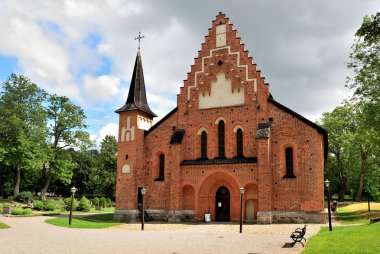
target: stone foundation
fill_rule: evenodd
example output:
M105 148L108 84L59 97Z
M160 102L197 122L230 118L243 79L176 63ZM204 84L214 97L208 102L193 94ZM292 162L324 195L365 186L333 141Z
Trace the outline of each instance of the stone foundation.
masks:
M260 224L296 224L311 223L320 224L326 223L326 217L324 212L316 212L294 211L274 211L260 212L260 210L257 214L257 223Z
M116 209L114 215L114 221L125 222L133 222L140 221L140 214L138 210L122 210Z
M195 212L192 210L165 210L145 209L146 213L150 216L156 221L177 222L193 222L195 217ZM140 212L137 210L116 210L114 214L114 220L116 221L133 222L140 221Z

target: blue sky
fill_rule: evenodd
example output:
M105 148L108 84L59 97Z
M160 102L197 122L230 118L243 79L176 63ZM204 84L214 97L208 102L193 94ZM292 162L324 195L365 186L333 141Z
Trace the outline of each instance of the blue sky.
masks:
M324 111L330 111L352 93L345 86L346 76L350 75L346 67L349 51L354 39L354 33L360 25L365 14L373 14L380 9L380 2L374 0L300 1L296 0L280 1L232 1L222 0L210 3L199 0L189 2L164 0L160 1L147 0L81 1L58 0L54 1L17 1L5 0L0 2L0 81L4 81L13 72L25 75L48 92L67 96L85 110L91 136L99 143L106 134L116 135L118 126L118 115L113 111L122 106L126 100L138 44L134 39L140 30L145 37L140 43L149 105L158 116L157 121L176 106L176 96L204 40L212 21L220 10L225 12L238 31L247 49L270 84L271 92L275 99L311 120L319 118Z

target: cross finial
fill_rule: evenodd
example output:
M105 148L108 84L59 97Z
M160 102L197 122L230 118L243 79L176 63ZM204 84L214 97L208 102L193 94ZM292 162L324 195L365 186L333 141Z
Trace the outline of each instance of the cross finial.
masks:
M135 38L135 40L138 40L139 44L138 49L140 49L140 42L143 37L144 39L144 36L141 36L141 32L139 30L139 34L138 37Z

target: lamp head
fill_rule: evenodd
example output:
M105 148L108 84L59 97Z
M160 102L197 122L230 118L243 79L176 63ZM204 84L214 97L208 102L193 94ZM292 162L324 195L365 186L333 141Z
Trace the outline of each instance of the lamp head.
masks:
M143 187L141 190L141 194L144 195L146 194L146 189Z
M330 182L330 181L326 179L325 184L326 187L329 188Z
M73 186L70 190L72 194L76 194L75 193L77 190L78 189Z
M245 190L242 186L240 189L240 193L243 194L244 194Z

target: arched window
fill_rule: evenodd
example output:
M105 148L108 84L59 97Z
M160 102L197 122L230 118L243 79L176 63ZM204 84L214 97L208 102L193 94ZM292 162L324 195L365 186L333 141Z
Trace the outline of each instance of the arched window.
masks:
M157 177L161 180L164 180L165 166L165 156L164 154L160 154L159 159L159 177Z
M218 123L218 157L225 157L225 125L223 120L220 120Z
M286 168L286 173L285 178L293 178L296 176L294 176L293 154L293 148L289 147L288 146L285 150Z
M206 131L202 131L201 136L201 158L203 159L207 159L207 133Z
M236 151L237 157L243 157L243 133L242 129L238 129L236 132Z

